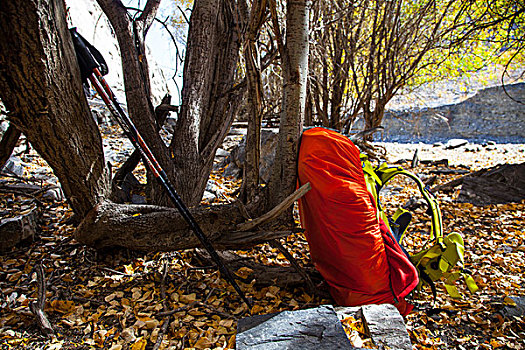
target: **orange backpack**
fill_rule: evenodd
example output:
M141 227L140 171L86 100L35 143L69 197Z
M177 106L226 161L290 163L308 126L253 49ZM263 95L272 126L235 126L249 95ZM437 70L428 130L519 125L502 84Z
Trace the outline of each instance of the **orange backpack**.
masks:
M318 127L307 130L303 133L300 146L298 166L298 177L301 185L310 182L311 189L299 202L300 217L309 245L311 257L316 267L328 283L332 296L338 304L350 306L387 303L394 304L404 316L413 309L404 299L418 284L418 273L415 267L396 241L388 227L378 213L373 196L367 189L358 149L348 138L334 131Z

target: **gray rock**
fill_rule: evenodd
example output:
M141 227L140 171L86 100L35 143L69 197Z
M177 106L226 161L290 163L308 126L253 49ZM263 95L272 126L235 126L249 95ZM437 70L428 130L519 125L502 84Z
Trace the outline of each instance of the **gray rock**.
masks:
M226 157L230 155L230 153L225 150L221 148L218 148L216 152L216 157Z
M175 116L170 115L166 118L165 125L170 125L173 129L176 125L177 121L177 117Z
M19 176L23 176L24 172L24 163L17 157L11 156L7 161L3 169L2 170L15 175Z
M501 314L505 317L509 318L516 317L520 317L525 316L525 296L510 296L510 297L516 304L516 306L512 306L508 305L506 306L501 310Z
M251 317L239 320L238 325L238 333L236 337L236 350L244 350L299 349L303 350L334 349L355 349L351 345L332 306L326 305L311 309L292 311L286 311L276 314Z
M217 197L216 195L208 191L204 191L204 192L202 200L206 202L210 202L216 199Z
M39 219L40 215L38 208L34 207L27 212L19 215L13 218L1 219L0 222L0 252L7 251L19 243L29 239L33 239L36 232L38 219Z
M236 129L232 128L229 133L231 135L246 135L247 130L245 129Z
M412 345L403 319L396 307L390 304L383 304L379 305L364 305L362 308L363 319L372 339L377 346L381 347L385 347L393 349L412 350Z
M261 153L259 174L262 181L266 183L269 181L275 157L278 139L278 129L262 129L261 136ZM229 157L225 158L223 162L220 163L219 168L225 168L224 176L229 177L227 176L237 177L241 176L243 165L245 161L245 139L244 139L231 150Z
M131 202L134 204L147 204L146 198L143 196L135 194L132 194L131 198Z
M63 193L60 187L55 187L48 190L44 193L42 197L47 200L49 201L58 202L63 201L65 198Z
M470 142L468 140L462 139L451 139L444 145L445 147L445 149L455 149L466 145Z

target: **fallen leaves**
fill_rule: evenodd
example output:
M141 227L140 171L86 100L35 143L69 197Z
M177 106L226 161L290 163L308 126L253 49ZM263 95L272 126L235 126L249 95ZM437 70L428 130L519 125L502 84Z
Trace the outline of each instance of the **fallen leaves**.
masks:
M22 248L0 256L0 345L8 348L49 349L93 348L119 350L126 349L150 349L162 337L160 349L207 348L234 348L237 318L247 316L247 310L228 283L221 278L215 268L203 267L197 262L193 251L141 255L135 252L116 250L105 254L77 244L72 237L73 227L67 223L72 214L65 203L57 203L43 209L40 236L29 248ZM439 194L446 234L455 231L461 233L466 243L465 267L471 270L480 291L472 296L457 284L465 299L453 300L445 293L443 284L438 283L439 293L433 309L431 291L423 291L414 297L420 309L407 317L408 330L416 349L524 348L525 331L523 318L506 319L499 312L504 306L511 307L516 303L508 296L525 294L524 276L525 272L525 203L518 203L480 207L453 201L455 194ZM311 307L332 302L312 295L306 289L256 285L253 269L243 267L233 272L242 279L241 288L256 302L251 311L254 315ZM56 338L41 339L28 306L36 300L32 270L40 262L44 264L48 287L46 311L57 330ZM265 244L250 250L236 252L244 258L268 265L290 265L278 250ZM416 250L428 240L429 219L418 214L407 237L408 248ZM282 240L292 255L304 265L310 264L307 244L303 234L295 233ZM400 205L419 192L402 182L393 182L383 202ZM373 347L358 319L343 319L344 329L355 346ZM2 193L0 200L2 211L14 208L20 212L28 209L27 197ZM213 174L212 178L223 190L221 200L233 200L231 194L239 182ZM162 297L161 289L164 261L169 269L164 281L166 298ZM38 157L32 157L37 165L27 171L32 173L38 167L49 169ZM455 175L442 175L437 182L447 182Z

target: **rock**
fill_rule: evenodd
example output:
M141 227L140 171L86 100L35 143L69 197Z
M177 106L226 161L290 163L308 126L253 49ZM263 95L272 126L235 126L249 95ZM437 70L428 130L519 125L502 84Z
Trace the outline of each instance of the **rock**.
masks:
M236 337L236 350L242 350L299 349L303 350L332 349L355 349L351 345L332 306L326 305L311 309L292 311L285 311L275 314L254 316L238 320L238 333Z
M208 191L204 191L203 197L201 201L210 202L216 199L217 198L216 195Z
M3 169L2 170L15 175L19 176L23 176L24 172L24 164L20 159L20 158L12 156L7 161Z
M247 130L245 129L236 129L232 128L229 133L231 135L246 135Z
M238 178L241 176L242 172L242 170L238 167L237 167L235 163L229 163L225 168L223 174L223 176L227 178L229 177Z
M1 219L0 222L0 252L5 252L12 248L16 245L23 241L33 239L37 229L37 223L40 216L40 213L37 207L33 207L26 212L13 218Z
M340 321L346 318L351 316L357 319L361 317L361 307L359 306L354 307L348 306L335 306L334 309Z
M412 350L412 345L403 319L396 307L390 304L383 304L379 305L364 305L362 308L363 320L376 346L394 349L408 350Z
M451 139L444 145L445 149L451 150L449 149L455 149L466 145L470 142L468 140L462 139Z
M525 296L511 296L507 298L509 298L514 301L515 305L507 305L500 311L503 316L508 318L525 316Z
M147 204L146 198L144 196L136 194L132 194L131 198L131 202L134 204Z
M230 155L230 153L225 150L221 148L218 148L216 152L216 157L226 157Z
M65 198L63 193L60 187L55 187L48 190L43 194L42 198L49 201L55 202L59 202L64 200Z
M261 136L261 153L259 174L262 182L267 183L269 181L275 157L275 153L277 148L278 136L278 129L262 129ZM230 154L223 162L219 164L218 168L226 168L223 175L227 177L230 176L237 177L241 176L243 165L245 161L245 139L244 139L231 150Z

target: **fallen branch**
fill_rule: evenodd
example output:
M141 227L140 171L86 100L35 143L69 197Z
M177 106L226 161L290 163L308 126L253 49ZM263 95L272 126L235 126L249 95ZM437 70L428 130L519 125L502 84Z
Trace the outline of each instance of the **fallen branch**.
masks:
M49 336L54 333L54 330L46 315L44 311L46 292L46 285L44 277L44 273L42 264L40 264L36 267L37 281L37 288L38 292L37 297L37 301L30 304L30 309L35 316L38 325L42 332L47 336Z
M477 171L463 176L450 181L444 184L439 185L435 186L431 189L431 192L436 193L442 191L450 191L454 189L456 187L462 184L465 178L470 177L478 176L486 172L491 169L482 169Z
M169 316L170 316L179 312L184 311L192 307L198 303L195 301L193 302L191 302L191 303L173 310L165 311L159 313L156 315L162 317Z
M277 240L273 240L269 242L271 246L278 249L287 259L301 276L306 283L311 294L315 294L316 290L314 283L305 271L287 249Z
M110 247L121 247L135 250L148 251L172 251L195 248L201 246L200 242L191 231L184 219L176 209L149 205L116 204L109 202L103 202L96 206L84 219L75 232L75 239L81 243L99 249ZM236 204L230 203L206 207L202 206L190 208L193 216L216 249L244 249L274 239L281 238L295 230L281 231L273 230L231 231L245 221ZM251 203L246 206L248 211L254 213L262 212L258 207L259 203Z
M251 221L238 225L237 226L237 231L247 231L251 230L257 226L276 218L286 209L305 194L311 189L310 183L306 183L289 196L285 198L282 202L268 212L257 218Z

